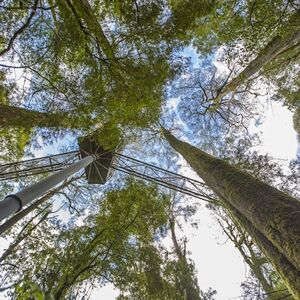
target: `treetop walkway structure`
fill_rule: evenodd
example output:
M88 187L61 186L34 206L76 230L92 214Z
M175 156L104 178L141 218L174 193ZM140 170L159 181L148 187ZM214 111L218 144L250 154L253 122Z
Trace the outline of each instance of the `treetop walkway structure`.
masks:
M167 170L117 152L117 150L107 151L100 145L87 136L86 138L79 140L79 150L17 162L0 165L0 182L6 180L14 180L19 178L52 172L53 174L15 194L9 195L2 201L0 201L0 221L19 211L26 205L36 198L41 197L44 193L75 173L84 168L88 184L104 184L112 175L115 170L149 181L154 182L160 185L193 197L210 202L215 201L208 194L209 190L205 183Z

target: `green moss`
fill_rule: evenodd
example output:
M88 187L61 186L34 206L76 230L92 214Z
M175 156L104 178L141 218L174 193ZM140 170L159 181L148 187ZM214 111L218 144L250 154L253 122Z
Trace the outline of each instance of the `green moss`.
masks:
M256 179L250 175L230 165L223 160L214 157L193 146L178 140L173 136L168 131L164 130L164 135L172 147L181 154L196 172L218 196L226 201L254 227L267 242L279 253L284 253L279 257L269 257L272 261L274 258L279 268L287 268L281 271L287 276L291 271L293 274L293 280L296 278L294 274L296 269L300 270L300 202L286 194ZM296 294L300 292L300 282L298 288L292 287ZM279 264L277 260L284 260L284 263ZM297 283L300 279L299 272L297 281Z

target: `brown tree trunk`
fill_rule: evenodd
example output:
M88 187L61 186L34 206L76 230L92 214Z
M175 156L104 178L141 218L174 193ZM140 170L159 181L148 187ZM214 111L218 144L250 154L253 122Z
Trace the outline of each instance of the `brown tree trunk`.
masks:
M187 261L185 255L182 251L182 250L177 241L176 235L175 232L175 217L173 216L172 215L169 221L172 239L173 245L178 261L181 266L183 270L180 271L184 274L180 275L181 286L182 285L186 293L186 299L189 300L201 300L200 296L199 291L195 285L195 281L191 272Z
M163 129L164 135L171 146L184 157L189 164L196 172L211 188L221 199L225 199L274 245L290 262L294 266L296 270L300 271L300 201L262 182L232 166L223 160L216 158L193 146L177 139L168 131Z
M279 36L274 37L258 54L254 60L252 60L244 70L227 84L225 85L219 93L214 99L214 101L218 108L218 105L224 96L225 97L228 93L235 91L236 89L253 75L261 69L268 63L277 57L277 56L294 47L300 43L300 30L298 25L295 30L285 37ZM300 22L299 18L300 14L298 11L292 18L296 22Z
M0 127L16 127L29 128L36 127L59 128L75 128L79 126L76 121L63 114L53 114L44 112L40 112L24 108L0 104Z

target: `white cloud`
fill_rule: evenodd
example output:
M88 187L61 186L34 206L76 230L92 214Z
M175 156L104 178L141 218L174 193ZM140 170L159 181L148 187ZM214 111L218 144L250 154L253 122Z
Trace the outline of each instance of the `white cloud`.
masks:
M273 157L279 159L285 159L290 160L295 158L297 153L297 135L293 127L292 116L292 112L287 109L287 108L276 102L272 102L265 114L266 118L260 129L262 130L262 144L259 148L260 151L264 153L269 153Z

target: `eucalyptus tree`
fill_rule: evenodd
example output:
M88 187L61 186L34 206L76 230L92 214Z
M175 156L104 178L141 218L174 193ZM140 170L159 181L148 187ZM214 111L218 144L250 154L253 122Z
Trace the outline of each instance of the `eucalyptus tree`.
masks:
M281 276L290 290L296 298L300 296L299 285L299 262L300 256L298 252L298 248L300 236L299 220L300 208L300 202L296 199L280 191L237 169L221 159L216 158L189 144L178 140L168 131L163 129L164 136L172 147L182 155L200 177L206 182L222 201L225 208L233 219L237 220L256 242L262 251L273 265L276 270Z
M216 94L216 90L226 76L220 73L218 69L214 64L212 58L200 58L198 68L191 68L176 80L172 85L171 96L176 99L176 107L177 119L186 124L186 136L192 141L198 144L206 151L217 154L221 145L223 148L230 147L232 143L242 135L250 135L248 128L253 118L259 123L260 115L260 109L259 94L255 95L248 99L244 99L242 95L237 95L228 99L223 99L220 106L217 109L213 99ZM253 144L257 141L253 140Z
M124 268L121 279L117 283L121 293L117 299L129 300L140 299L175 299L193 299L210 300L214 299L216 291L210 288L206 291L201 290L198 285L197 276L197 271L193 262L188 256L187 241L185 237L179 239L176 232L181 226L182 219L188 223L192 223L192 217L196 211L196 205L179 205L184 201L180 195L169 193L163 194L167 200L167 204L165 208L164 214L166 218L164 225L156 236L154 242L150 243L145 242L141 243L137 243L138 251L133 261ZM168 236L171 241L171 246L166 246L164 239Z
M171 235L174 251L177 257L178 270L179 276L179 282L183 289L185 293L187 300L200 300L200 290L197 283L197 280L195 279L193 267L192 265L188 263L185 242L183 247L179 244L175 229L176 219L173 212L170 212L169 224Z
M180 82L177 88L179 91L175 95L179 95L182 99L177 107L182 121L185 125L180 127L180 133L184 135L190 141L209 153L235 165L239 169L252 175L256 178L268 184L275 186L281 190L295 197L299 196L299 180L298 176L299 170L297 170L299 163L297 160L290 164L291 172L284 172L276 162L276 160L267 155L262 155L253 150L253 147L259 144L258 136L247 134L243 135L240 130L236 130L225 118L211 118L210 114L215 114L198 105L200 100L203 96L203 92L198 92L207 84L206 77L209 83L211 78L204 76L199 76L202 72L198 71L195 76L187 77L182 84ZM220 206L208 204L213 216L219 215L218 221L221 226L223 231L235 245L241 254L246 263L253 269L251 272L259 278L261 278L261 285L267 292L281 290L285 285L283 283L281 287L274 283L281 281L276 276L274 270L265 274L265 270L272 269L267 259L258 250L254 240L249 237L249 233L245 232L237 222ZM212 122L209 132L205 132L210 121ZM188 100L192 104L190 108L183 100ZM203 106L209 106L209 102L205 103L205 99L203 99ZM270 284L269 282L270 277L273 277ZM205 93L209 90L206 87ZM274 295L275 299L279 294ZM239 120L232 120L236 122Z
M13 228L13 232L17 233L14 240L1 257L2 281L1 291L12 297L28 299L34 295L39 295L47 299L64 299L70 297L76 299L88 297L94 286L103 286L108 283L112 284L121 291L117 299L150 299L154 300L163 299L175 300L194 299L211 300L216 292L210 289L206 292L201 291L197 285L195 268L175 233L175 221L174 216L183 213L187 219L195 212L193 208L177 207L176 212L169 196L158 191L156 185L148 185L140 181L130 180L115 190L111 190L101 197L93 212L87 215L81 215L83 221L66 223L56 216L47 203L33 215L25 220L19 225L19 229ZM173 246L169 249L165 247L163 241L167 235L170 231Z
M228 94L235 91L239 86L243 84L259 71L266 65L287 51L292 50L299 45L300 41L300 29L299 25L300 15L300 11L298 11L293 15L291 16L287 23L287 28L292 27L290 32L286 33L282 33L281 36L275 36L257 55L254 59L250 61L246 67L235 77L225 84L219 89L218 94L214 99L214 100L218 106L222 99Z
M241 284L245 294L251 290L259 295L259 293L267 295L266 299L275 299L289 293L284 283L284 282L274 270L267 259L258 248L255 242L243 228L236 222L229 217L224 210L217 209L212 212L216 218L218 223L222 229L222 231L226 236L234 245L241 255L246 264L249 266L250 274L246 281Z
M266 79L273 84L273 91L269 94L282 101L295 112L294 120L295 128L299 128L297 96L299 92L297 69L299 65L300 16L299 3L295 1L250 1L228 1L224 3L218 3L219 8L203 19L198 35L194 40L194 45L202 54L222 49L228 53L231 63L230 76L218 86L210 100L214 101L215 107L210 109L216 109L220 107L223 101L229 101L234 95L243 91L251 91L251 86L254 87L253 81L259 77ZM252 94L245 94L244 98L251 98Z
M250 269L250 275L246 282L242 283L244 297L247 299L255 296L259 297L260 293L263 299L277 299L284 296L288 299L295 299L290 294L284 282L276 272L268 260L259 249L255 243L254 239L250 237L248 233L233 219L227 214L225 210L216 206L213 210L213 214L217 219L223 231L230 241L233 242L236 248L240 253ZM260 154L255 151L249 151L247 143L239 143L238 145L228 149L221 155L232 163L238 168L247 172L263 182L273 186L295 197L299 197L299 178L298 173L299 163L297 160L290 162L289 167L284 171L276 159L272 159L269 155L264 155Z
M220 2L216 4L218 8L199 22L205 26L200 27L194 40L194 46L202 53L208 54L220 47L224 46L229 49L231 53L237 57L241 65L247 66L259 52L266 47L271 40L276 41L278 43L281 39L298 30L299 8L299 4L295 1L281 1L277 0L273 1L265 1L261 0L257 1L250 0L246 1L228 1L225 3ZM281 46L288 48L293 45L287 44ZM274 56L280 54L275 51ZM290 43L297 42L290 40ZM252 58L248 55L252 53Z

